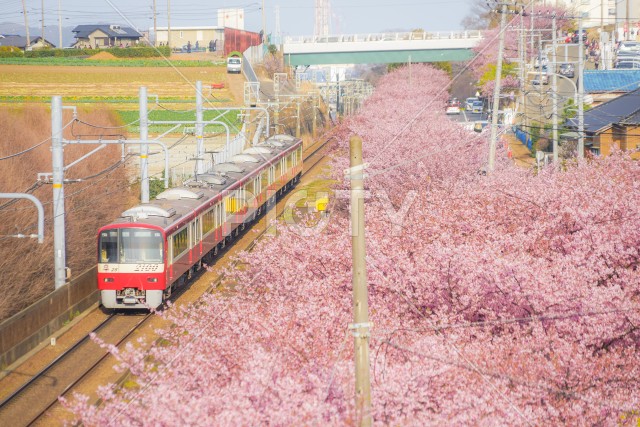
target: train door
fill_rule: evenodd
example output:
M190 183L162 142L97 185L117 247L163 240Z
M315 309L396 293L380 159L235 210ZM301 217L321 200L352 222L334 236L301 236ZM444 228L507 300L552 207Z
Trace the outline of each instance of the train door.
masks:
M198 259L202 256L202 236L201 221L201 217L196 217L194 221L191 224L192 229L191 233L192 239L192 245L194 257L194 261Z

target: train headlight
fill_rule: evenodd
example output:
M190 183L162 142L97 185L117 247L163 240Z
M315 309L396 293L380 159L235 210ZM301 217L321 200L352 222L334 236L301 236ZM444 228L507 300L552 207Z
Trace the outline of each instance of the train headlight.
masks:
M109 283L114 281L114 279L110 277L106 277L102 280L105 280L103 281Z
M152 283L158 282L158 278L152 278L151 277L147 278L148 283L149 282L154 282Z

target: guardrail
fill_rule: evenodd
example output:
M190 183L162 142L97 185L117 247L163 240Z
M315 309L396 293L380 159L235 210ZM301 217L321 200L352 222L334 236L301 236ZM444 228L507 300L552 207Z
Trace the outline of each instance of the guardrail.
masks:
M432 32L417 31L413 32L383 33L359 34L341 35L317 36L288 36L284 38L284 44L315 43L335 43L358 42L412 41L435 40L470 39L483 39L482 31L478 30L472 30L468 31Z

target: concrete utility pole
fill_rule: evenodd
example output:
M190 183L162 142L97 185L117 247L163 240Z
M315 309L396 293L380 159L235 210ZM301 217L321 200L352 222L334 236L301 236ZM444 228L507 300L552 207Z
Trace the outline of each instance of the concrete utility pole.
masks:
M62 49L63 48L62 29L62 24L61 5L61 0L58 0L58 16L59 36L59 43L58 48Z
M149 203L150 194L149 193L148 159L148 154L149 148L147 144L140 144L141 186L141 203ZM140 141L148 141L148 126L147 91L146 87L139 87L139 111Z
M558 96L557 89L558 91L557 80L557 63L556 65L557 58L556 51L557 47L556 34L556 17L554 13L552 20L552 72L553 70L552 79L553 105L553 122L552 120L553 128L552 134L553 142L553 162L558 163Z
M577 99L578 107L578 152L577 154L579 159L584 159L584 108L583 104L584 100L584 43L582 39L582 17L578 18L579 27L578 32L579 37L578 46L578 101Z
M204 162L203 162L205 154L203 136L203 106L202 85L202 81L196 81L196 123L195 127L196 147L196 170L197 174L202 174L205 172L204 167Z
M170 13L171 5L170 7L171 1L167 0L167 9L168 29L168 33L167 37L168 42L167 43L170 49L172 49L171 38L171 18L170 20L171 11Z
M26 43L25 49L26 51L30 44L29 26L26 5L26 0L22 0L24 18L26 34Z
M42 43L44 47L45 33L45 24L44 15L45 17L44 10L44 0L42 0L41 3L41 33Z
M54 278L55 290L61 287L65 284L66 278L66 247L65 224L65 204L63 183L64 179L64 170L62 120L62 101L61 96L52 96L52 153L53 205L54 227Z
M262 43L264 44L266 41L267 34L266 33L266 26L265 7L265 0L262 0L262 5L261 9L262 13L262 24L263 38Z
M524 22L524 17L525 11L523 6L521 10L520 23L521 30L520 35L520 43L521 63L520 76L522 97L523 119L525 130L528 129L527 102L527 97L525 92L526 88L526 84L527 68L526 70L527 63L526 46Z
M364 199L364 188L363 184L364 170L362 159L362 139L356 135L350 138L350 167L348 174L351 181L351 214L352 236L352 275L354 324L349 325L354 337L355 357L355 398L356 410L360 417L360 426L367 427L372 425L371 409L370 371L369 350L370 327L368 311L368 296L366 262Z
M496 151L497 139L498 121L499 101L501 80L502 64L502 60L504 47L505 27L507 8L507 4L502 4L501 9L501 15L499 41L498 54L496 67L495 88L494 86L493 100L492 121L490 143L489 148L488 171L490 172L494 170L494 166Z
M156 0L153 0L153 15L154 35L154 39L153 46L156 47L157 47L158 43L157 42L157 21L156 4Z

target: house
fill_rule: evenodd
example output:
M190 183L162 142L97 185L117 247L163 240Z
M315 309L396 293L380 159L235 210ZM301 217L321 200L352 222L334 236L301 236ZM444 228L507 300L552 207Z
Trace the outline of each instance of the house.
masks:
M634 90L640 87L640 70L634 69L615 69L611 70L584 70L584 92L592 96L594 104L599 104L615 98L623 94Z
M640 87L616 98L601 104L585 112L584 117L585 148L594 154L605 156L610 154L615 148L627 151L634 151L631 156L635 159L640 159ZM578 118L573 118L568 121L568 126L574 130L578 129Z
M27 40L25 36L13 35L0 35L0 46L11 46L16 47L24 51L29 50L45 48L55 48L56 46L41 37L30 37L30 42L27 47Z
M73 47L83 48L88 47L96 48L115 47L121 46L123 47L137 45L142 37L139 32L129 27L111 24L101 24L97 25L79 25L72 31L76 40Z

